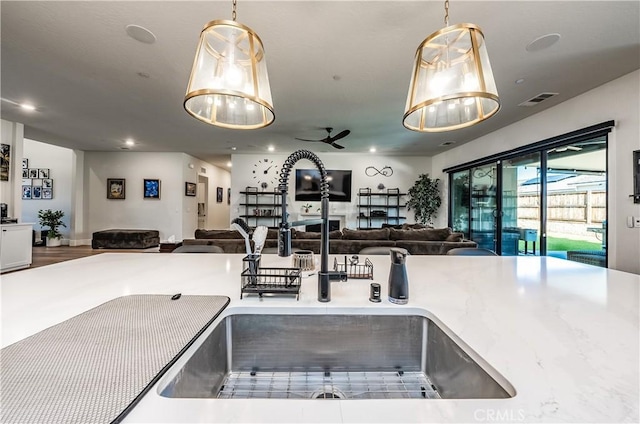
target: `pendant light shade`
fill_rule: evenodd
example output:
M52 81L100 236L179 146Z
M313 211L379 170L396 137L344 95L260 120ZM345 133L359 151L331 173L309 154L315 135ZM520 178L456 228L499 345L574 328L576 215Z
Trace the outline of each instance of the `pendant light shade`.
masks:
M216 20L208 23L202 30L183 106L189 114L206 123L225 128L238 129L257 129L270 125L275 118L263 45L257 34L248 27L231 20Z
M490 64L482 31L475 25L466 23L446 27L432 34L421 43L417 50L403 121L403 125L408 129L423 132L438 132L458 129L473 125L494 115L500 108L498 95Z

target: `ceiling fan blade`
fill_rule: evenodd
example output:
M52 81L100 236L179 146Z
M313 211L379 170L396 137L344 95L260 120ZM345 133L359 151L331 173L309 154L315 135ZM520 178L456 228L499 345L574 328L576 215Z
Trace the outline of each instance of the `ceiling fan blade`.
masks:
M349 135L351 131L349 130L344 130L336 135L336 136L330 138L331 141L335 141L345 137Z
M314 142L325 141L323 140L312 140L308 139L294 138L297 140L310 142Z
M338 149L344 149L344 146L339 145L335 143L331 143L331 147L332 146Z

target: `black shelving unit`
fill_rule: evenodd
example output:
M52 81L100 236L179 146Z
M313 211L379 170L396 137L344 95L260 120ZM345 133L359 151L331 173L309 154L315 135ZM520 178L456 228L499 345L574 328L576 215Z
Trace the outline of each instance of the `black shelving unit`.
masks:
M401 193L398 188L391 188L386 190L386 192L372 192L372 188L360 188L358 191L358 229L380 228L383 223L396 225L402 224L406 217L400 214L406 207L406 203L403 198L407 193Z
M244 214L239 216L247 222L250 227L254 227L260 225L264 225L270 228L278 228L282 215L281 193L276 191L261 191L256 187L248 187L239 193L244 196L244 200L239 205L244 207Z

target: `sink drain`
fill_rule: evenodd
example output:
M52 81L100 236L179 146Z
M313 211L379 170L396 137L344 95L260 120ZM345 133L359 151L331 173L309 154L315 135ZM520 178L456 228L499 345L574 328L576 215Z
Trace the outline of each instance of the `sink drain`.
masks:
M336 388L330 385L324 385L323 387L316 390L311 394L311 399L346 399L347 397L343 392Z

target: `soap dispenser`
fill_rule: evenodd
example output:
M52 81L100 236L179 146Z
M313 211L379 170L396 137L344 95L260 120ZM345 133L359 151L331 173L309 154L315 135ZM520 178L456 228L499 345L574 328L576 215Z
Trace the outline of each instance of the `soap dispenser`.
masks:
M391 265L388 284L389 288L389 302L397 304L404 304L408 303L409 294L407 273L406 272L406 257L407 253L404 249L394 248L390 248L390 253Z

